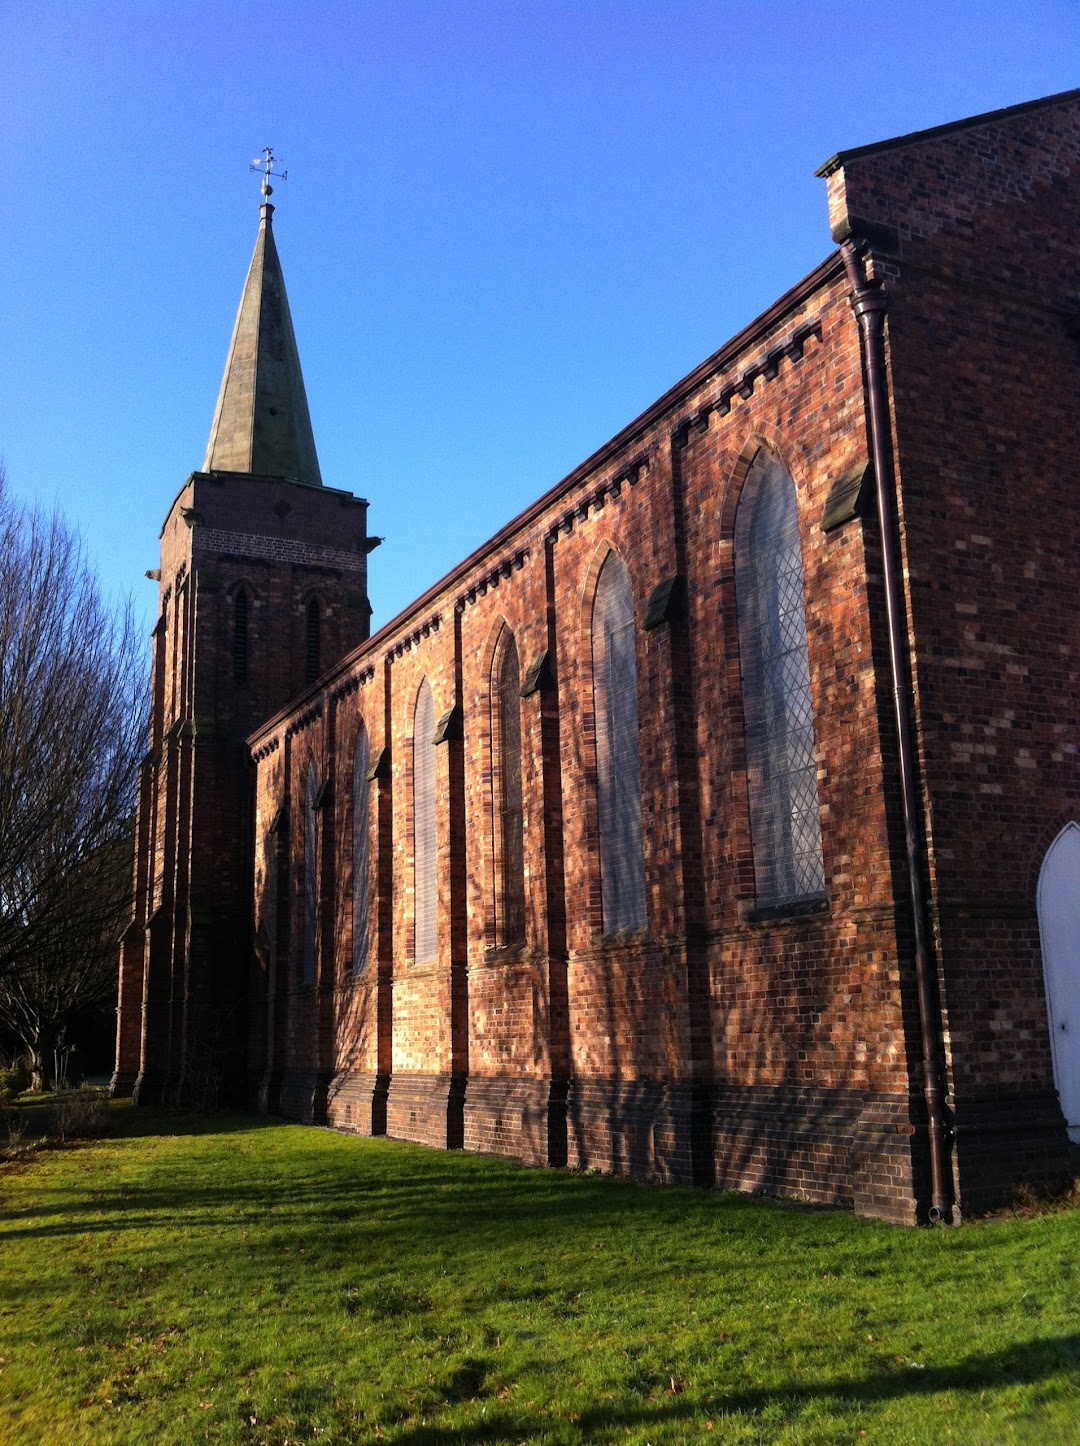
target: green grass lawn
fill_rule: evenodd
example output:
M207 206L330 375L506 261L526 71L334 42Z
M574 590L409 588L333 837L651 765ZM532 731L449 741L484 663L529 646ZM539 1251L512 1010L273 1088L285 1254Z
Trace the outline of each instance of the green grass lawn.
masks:
M1080 1438L1080 1212L1067 1210L935 1232L904 1230L738 1198L553 1172L233 1116L196 1124L119 1108L112 1138L43 1152L0 1169L0 1442L475 1443L486 1442L1078 1442Z

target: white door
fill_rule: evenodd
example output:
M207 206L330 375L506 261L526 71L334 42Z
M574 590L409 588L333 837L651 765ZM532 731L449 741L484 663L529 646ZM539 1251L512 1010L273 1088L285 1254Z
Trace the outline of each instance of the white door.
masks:
M1040 871L1037 900L1055 1081L1071 1139L1080 1144L1080 827L1071 823L1060 833L1048 851Z

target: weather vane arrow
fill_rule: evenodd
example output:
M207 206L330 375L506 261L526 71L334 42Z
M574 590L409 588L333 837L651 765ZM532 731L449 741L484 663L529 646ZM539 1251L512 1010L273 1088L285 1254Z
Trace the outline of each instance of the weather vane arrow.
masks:
M250 165L249 170L253 172L263 172L261 191L264 198L269 198L273 193L273 188L270 184L270 176L283 180L287 179L287 171L283 170L279 172L272 169L275 165L281 163L280 158L275 156L271 147L263 147L262 157L254 160Z

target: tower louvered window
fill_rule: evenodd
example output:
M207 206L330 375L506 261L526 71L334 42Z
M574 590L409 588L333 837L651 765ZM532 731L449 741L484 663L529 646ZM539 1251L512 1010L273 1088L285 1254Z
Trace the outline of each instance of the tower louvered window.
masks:
M597 780L603 921L604 933L645 927L646 907L641 807L640 754L634 613L630 579L624 563L613 553L602 566L596 592L592 624L593 680L596 727Z
M310 684L316 681L321 671L321 619L319 601L313 597L308 604L306 612L306 653L305 682Z
M414 862L414 956L417 961L433 959L437 952L437 874L435 725L433 698L426 679L420 686L414 716L413 753Z
M499 944L505 946L521 942L525 936L524 852L521 751L520 667L514 636L505 628L496 657L493 708L496 751L494 772L496 829L497 933Z
M248 676L248 597L245 588L240 588L235 595L233 603L233 680L238 683L246 683Z
M797 498L793 480L776 460L762 450L753 462L740 502L736 522L736 576L752 842L758 906L782 904L820 895L825 892Z
M366 731L361 722L353 757L352 819L353 863L353 933L351 971L355 975L365 974L368 966L370 901L369 876L369 749Z
M314 760L309 764L304 785L304 845L303 878L302 955L302 983L313 984L315 979L317 893L317 818L316 801L318 790L318 776Z

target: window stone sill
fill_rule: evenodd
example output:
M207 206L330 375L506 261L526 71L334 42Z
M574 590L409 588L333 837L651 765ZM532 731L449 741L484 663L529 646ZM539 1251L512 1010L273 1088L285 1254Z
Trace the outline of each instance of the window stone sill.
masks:
M826 895L817 895L777 904L752 908L745 918L748 924L764 924L804 918L828 913L830 909L830 901Z

